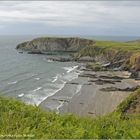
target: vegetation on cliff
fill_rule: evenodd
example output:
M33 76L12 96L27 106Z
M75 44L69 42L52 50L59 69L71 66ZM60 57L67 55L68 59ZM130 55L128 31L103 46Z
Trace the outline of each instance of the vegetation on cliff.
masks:
M140 112L140 89L137 90L132 94L118 106L117 111L118 112L125 114L128 114L126 115L131 114L139 114Z
M80 117L73 115L67 114L69 115L61 115L44 111L37 107L29 105L25 105L25 104L20 102L13 99L9 99L1 97L0 98L0 134L0 138L31 138L29 139L38 138L43 138L47 139L48 138L53 139L58 138L62 139L63 138L98 138L102 139L113 138L117 139L122 138L133 138L137 139L140 138L140 114L128 114L126 113L126 109L130 108L131 104L134 100L136 96L136 95L140 97L140 90L139 90L134 94L133 94L120 105L117 110L110 114L106 116L93 118L84 117Z
M82 49L77 53L76 57L79 58L86 56L94 57L96 62L106 63L109 62L111 63L109 64L115 67L122 67L122 69L130 70L131 69L136 71L140 70L140 43L139 41L129 42L122 42L104 41L96 41L96 43L90 46L86 47Z

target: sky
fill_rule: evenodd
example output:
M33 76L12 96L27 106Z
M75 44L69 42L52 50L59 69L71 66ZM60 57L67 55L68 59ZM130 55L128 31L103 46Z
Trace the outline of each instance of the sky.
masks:
M97 35L108 35L121 36L125 35L130 36L140 36L140 1L25 1L0 1L0 35L35 35L39 34L54 35L90 35L88 36Z

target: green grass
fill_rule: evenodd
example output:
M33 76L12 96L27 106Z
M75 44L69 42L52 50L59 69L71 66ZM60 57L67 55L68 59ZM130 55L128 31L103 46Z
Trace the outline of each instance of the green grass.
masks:
M84 55L84 52L86 56L87 55L94 56L95 54L95 50L97 55L98 54L99 54L105 51L110 50L115 50L113 51L117 50L120 51L129 52L127 51L135 52L139 51L140 53L140 42L122 42L106 41L97 41L95 44L85 48L79 52L83 54L80 55Z
M82 49L79 53L81 56L92 56L99 55L105 52L112 51L130 52L140 52L140 42L122 42L106 41L98 41L93 45L89 46Z
M97 41L95 45L95 46L100 47L104 47L108 49L109 48L119 49L124 50L140 50L140 42L120 42L106 41Z
M58 139L69 138L86 139L90 138L105 139L112 138L116 139L123 138L140 138L140 114L137 114L137 116L130 117L121 117L123 116L122 111L122 109L118 109L112 113L106 116L98 117L94 118L84 117L80 117L73 115L69 114L65 115L59 115L54 113L46 112L37 107L29 105L26 105L17 100L0 97L0 138L30 138L35 139L39 138L46 139ZM124 107L124 104L127 105L126 103L122 103L121 108Z

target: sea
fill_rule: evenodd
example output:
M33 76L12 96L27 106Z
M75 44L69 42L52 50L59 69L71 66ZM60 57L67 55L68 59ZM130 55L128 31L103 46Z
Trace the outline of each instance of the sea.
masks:
M40 36L24 35L25 36L19 35L6 35L2 36L1 34L0 39L0 96L12 97L21 100L27 104L38 105L50 96L54 95L55 94L64 87L66 83L78 77L78 75L82 72L78 70L77 71L78 65L78 64L74 62L56 62L50 61L46 55L32 54L24 53L20 53L15 49L17 45L18 44L22 42L30 40ZM121 37L97 36L89 37L85 36L85 38L95 39L100 40L106 40L123 41L127 41L140 39L140 37L127 37L125 36Z

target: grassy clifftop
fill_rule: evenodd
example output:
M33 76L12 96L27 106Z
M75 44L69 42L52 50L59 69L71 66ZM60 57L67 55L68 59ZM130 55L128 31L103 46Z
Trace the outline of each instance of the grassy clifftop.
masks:
M98 47L105 50L114 49L115 50L119 50L119 49L123 51L134 51L134 52L138 50L140 51L140 42L136 41L128 42L122 42L108 41L96 41L96 43L88 47Z
M85 118L79 117L72 115L63 115L63 116L53 113L51 113L45 112L37 107L30 106L15 100L0 97L0 138L42 138L46 139L48 138L52 139L59 138L85 138L83 139L91 138L101 138L99 139L112 138L118 139L121 138L140 138L140 114L134 115L129 115L122 113L124 112L124 108L130 104L130 98L125 101L118 107L117 111L114 112L106 116L94 118ZM140 95L140 91L138 91L136 95ZM132 97L131 100L132 102Z

